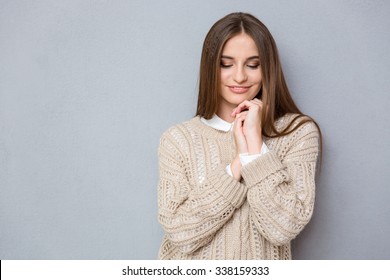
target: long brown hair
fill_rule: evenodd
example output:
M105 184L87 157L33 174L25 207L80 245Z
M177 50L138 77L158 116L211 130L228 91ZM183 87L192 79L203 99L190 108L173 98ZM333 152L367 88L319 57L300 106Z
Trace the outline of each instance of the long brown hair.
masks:
M198 102L196 115L209 119L217 112L221 97L220 94L220 70L222 50L229 39L244 32L250 36L254 41L259 51L260 64L262 76L262 86L256 97L262 100L264 107L268 109L262 111L262 126L263 134L268 137L277 137L286 135L292 132L305 123L311 121L317 126L320 136L320 142L322 143L321 131L317 123L311 118L303 114L298 108L293 100L289 91L283 74L276 44L271 34L265 25L255 17L250 14L244 13L232 13L217 21L211 28L206 36L204 43L201 57ZM275 126L275 121L288 113L298 114L283 131L278 131ZM293 125L298 118L299 120L298 125Z

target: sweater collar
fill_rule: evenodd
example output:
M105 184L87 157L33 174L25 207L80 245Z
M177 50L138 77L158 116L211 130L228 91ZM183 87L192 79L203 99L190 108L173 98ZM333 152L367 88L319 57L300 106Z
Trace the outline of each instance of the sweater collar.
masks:
M231 123L227 122L219 117L218 117L215 113L211 119L206 119L202 117L201 116L201 121L205 124L215 129L220 130L226 132L232 130L233 124L234 123Z

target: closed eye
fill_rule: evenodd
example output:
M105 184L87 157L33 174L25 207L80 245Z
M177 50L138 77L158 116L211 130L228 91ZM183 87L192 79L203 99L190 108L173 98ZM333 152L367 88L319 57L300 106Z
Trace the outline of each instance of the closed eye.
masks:
M260 65L261 64L254 64L252 65L248 65L246 66L252 69L258 69Z
M228 68L234 66L231 64L227 64L221 63L221 67L224 68Z

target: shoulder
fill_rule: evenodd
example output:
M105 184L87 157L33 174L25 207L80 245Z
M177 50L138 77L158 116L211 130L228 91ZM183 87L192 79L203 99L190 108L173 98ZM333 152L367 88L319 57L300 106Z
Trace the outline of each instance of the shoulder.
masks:
M279 156L285 160L315 160L319 151L320 144L321 142L320 131L315 121L308 116L295 114L287 114L275 121L275 127L282 135L271 138L269 142L271 147L277 152Z
M191 119L181 123L175 125L168 128L162 135L160 139L160 142L162 139L171 138L176 139L182 137L187 134L191 130L195 128L197 123L199 122L199 117L195 117Z
M180 123L170 127L164 132L160 138L160 149L167 148L179 150L184 152L188 149L191 144L191 131L195 129L196 125L199 121L199 117L195 117L187 121Z
M288 113L276 120L275 125L276 129L280 132L286 130L287 132L291 131L287 135L291 134L291 136L299 134L303 136L307 134L314 134L319 135L319 128L315 121L310 117L305 115L295 114Z

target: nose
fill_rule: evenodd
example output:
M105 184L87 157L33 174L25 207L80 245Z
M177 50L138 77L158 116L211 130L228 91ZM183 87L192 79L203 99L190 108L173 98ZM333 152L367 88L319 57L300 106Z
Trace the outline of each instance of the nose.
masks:
M247 79L247 75L245 71L244 67L240 66L242 67L237 67L234 73L233 77L234 81L240 84L246 81Z

